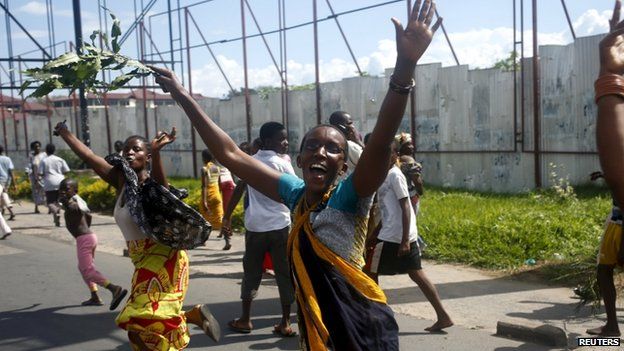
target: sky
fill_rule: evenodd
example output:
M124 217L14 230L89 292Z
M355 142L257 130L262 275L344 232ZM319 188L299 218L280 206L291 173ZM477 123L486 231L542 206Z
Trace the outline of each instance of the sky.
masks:
M121 20L122 33L134 22L136 6L138 12L150 3L154 3L146 16L146 26L156 48L168 61L170 47L168 19L165 13L168 3L174 8L192 5L189 10L206 41L211 42L240 38L241 34L240 0L81 0L81 12L84 36L101 27L97 4L104 5ZM437 0L437 8L460 63L475 68L489 68L497 61L506 58L513 49L513 0ZM383 74L384 69L393 66L396 56L394 28L389 19L394 16L405 23L407 15L407 1L399 1L382 6L337 16L361 69L372 75ZM357 69L334 20L330 19L318 24L320 79L323 83L357 75ZM307 25L287 31L286 50L289 85L309 84L315 81L313 26ZM614 0L566 0L576 37L606 33ZM191 48L191 65L193 92L220 98L229 92L228 86L206 47ZM566 45L573 40L560 0L537 0L539 45ZM1 0L9 5L10 11L43 47L51 44L46 18L46 0ZM261 38L257 37L247 40L249 87L280 86L279 74ZM242 41L234 40L210 46L235 90L244 86ZM53 10L55 53L59 55L68 50L68 42L74 40L72 0L50 0ZM247 0L263 32L279 29L278 0ZM317 0L318 19L324 19L331 15L328 2L336 13L392 1L387 0ZM456 64L442 31L438 30L429 48L419 63L441 62L444 67ZM286 26L290 27L313 20L313 8L311 0L286 0ZM12 21L11 36L14 56L37 49L31 40ZM532 56L531 0L524 0L525 56ZM186 47L184 12L179 23L177 11L172 14L174 47ZM8 57L8 42L5 16L0 16L0 58ZM132 34L122 46L122 54L139 57L136 35ZM279 34L270 34L265 37L279 66L280 60ZM202 37L191 21L189 27L190 46L201 45ZM259 33L250 12L246 9L246 29L248 35ZM175 70L185 81L189 77L185 52L184 64L176 64ZM146 53L154 53L153 60L161 59L147 43ZM9 77L0 69L0 77L5 84ZM36 52L22 56L40 58L42 53ZM3 69L8 70L8 62L1 62ZM521 1L517 0L518 21ZM518 40L520 35L520 28L518 23ZM28 68L38 64L29 63Z

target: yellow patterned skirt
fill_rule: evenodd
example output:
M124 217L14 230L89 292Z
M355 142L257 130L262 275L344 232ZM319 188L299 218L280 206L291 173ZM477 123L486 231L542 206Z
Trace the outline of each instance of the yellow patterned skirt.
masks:
M132 291L125 306L116 319L116 323L120 328L137 333L143 342L150 350L167 351L185 349L190 339L182 306L188 286L189 274L189 263L187 253L183 250L177 250L160 244L148 239L128 241L129 254L135 268L132 280ZM132 345L134 351L138 349L136 345Z
M218 182L214 182L207 185L205 190L207 199L207 204L208 208L204 207L203 201L200 201L200 212L204 218L211 224L213 230L217 230L221 229L223 216L224 215L223 202Z

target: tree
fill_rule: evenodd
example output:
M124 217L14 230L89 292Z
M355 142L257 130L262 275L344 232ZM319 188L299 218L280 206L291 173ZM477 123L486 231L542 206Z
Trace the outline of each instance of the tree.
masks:
M498 61L494 64L493 68L497 68L507 72L509 71L513 71L515 67L515 69L519 70L520 68L518 54L515 50L511 52L510 53L509 57L502 59Z

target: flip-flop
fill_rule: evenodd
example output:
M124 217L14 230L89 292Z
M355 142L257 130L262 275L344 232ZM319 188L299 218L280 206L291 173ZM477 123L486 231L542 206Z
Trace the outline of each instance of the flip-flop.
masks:
M221 332L219 323L210 311L207 304L201 304L203 305L198 305L200 314L202 321L202 328L205 334L216 342L220 341Z
M279 325L274 325L274 329L273 329L272 333L281 337L293 337L297 335L297 334L295 331L294 332L290 326L285 329L281 329Z
M81 303L82 306L102 306L103 304L104 303L100 300L94 300L90 299Z
M109 307L109 310L115 310L127 294L127 290L120 287L115 293Z
M237 326L236 324L238 320L235 319L228 322L228 326L234 331L238 332L239 333L247 334L251 333L252 329L250 328L245 328Z

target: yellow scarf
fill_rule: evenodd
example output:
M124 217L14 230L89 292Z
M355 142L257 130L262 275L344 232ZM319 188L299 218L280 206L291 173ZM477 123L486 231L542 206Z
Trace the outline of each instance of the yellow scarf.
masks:
M300 312L304 320L299 322L304 323L308 342L312 350L325 350L329 339L329 333L324 324L320 307L313 288L313 283L309 277L300 252L300 235L302 230L311 243L315 254L335 268L347 281L351 286L367 299L381 303L387 304L386 296L377 284L360 269L352 265L332 251L319 241L314 234L310 220L310 215L318 204L307 209L305 195L296 207L294 218L294 224L289 236L288 247L289 264L293 273L293 280ZM331 191L324 196L322 201L327 202L331 195Z

